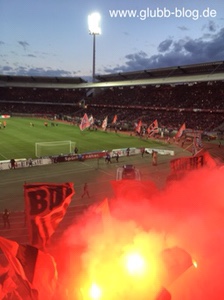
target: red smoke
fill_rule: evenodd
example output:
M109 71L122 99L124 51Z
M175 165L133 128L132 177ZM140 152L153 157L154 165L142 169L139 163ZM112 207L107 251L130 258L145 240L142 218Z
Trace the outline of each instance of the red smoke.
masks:
M56 253L58 259L59 271L62 275L62 284L67 286L70 293L73 288L76 293L77 299L82 299L81 293L85 295L83 299L130 299L155 299L163 283L159 275L162 269L158 270L160 263L160 255L163 250L177 246L185 250L197 263L197 268L191 266L174 281L164 286L172 294L172 300L221 300L224 296L224 286L223 282L224 274L224 192L223 182L224 174L224 166L210 169L206 168L190 172L181 180L171 182L161 191L157 190L153 183L147 184L148 188L140 183L124 182L114 186L116 198L109 201L111 216L106 213L97 214L94 206L89 209L74 225L70 227L64 235ZM124 262L130 252L141 261L145 273L139 274L132 278L125 268ZM103 286L101 298L95 298L87 297L87 291L90 285L95 292L95 297L100 296L97 284ZM144 257L144 262L140 260Z

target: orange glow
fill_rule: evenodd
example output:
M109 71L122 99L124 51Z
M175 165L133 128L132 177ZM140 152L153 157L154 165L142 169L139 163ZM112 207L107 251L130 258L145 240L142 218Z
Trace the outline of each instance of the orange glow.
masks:
M195 268L199 267L198 266L197 262L194 260L192 260L192 263Z
M131 253L133 254L128 254L126 257L126 267L128 271L131 275L140 275L144 274L146 266L144 258L138 253Z
M201 299L205 300L210 299L222 300L224 292L223 277L224 272L223 255L224 244L221 239L224 229L224 220L223 216L224 200L223 178L224 174L224 168L215 170L203 170L191 173L178 181L170 182L165 189L147 199L141 197L141 188L138 194L138 201L133 200L131 186L121 186L119 198L110 200L111 226L105 226L102 216L95 213L95 206L91 207L77 222L66 231L65 239L61 241L61 250L58 254L58 263L63 272L65 285L71 293L80 286L83 300L127 300L157 299L164 289L169 291L173 299ZM69 252L69 256L65 255L67 247ZM78 297L69 297L69 299L78 299ZM126 190L130 199L126 197ZM185 245L189 251L184 250ZM123 193L126 198L121 198ZM135 188L133 194L137 194Z
M101 289L100 288L97 284L93 283L91 286L89 291L90 299L94 300L98 300L101 299L102 293Z
M131 244L124 245L120 243L118 248L112 248L108 256L108 252L101 251L100 255L92 257L93 256L88 257L88 265L86 265L87 276L83 278L82 287L82 295L84 300L104 300L125 299L127 295L129 300L137 299L134 297L138 294L139 299L143 298L148 294L148 290L155 298L161 287L161 284L158 279L157 272L158 267L157 264L157 259L154 252L147 249L147 244L151 246L150 239L144 239L144 242L141 246L140 239L136 238L135 242L138 246ZM123 254L121 254L121 249L123 250ZM100 250L98 246L96 250Z

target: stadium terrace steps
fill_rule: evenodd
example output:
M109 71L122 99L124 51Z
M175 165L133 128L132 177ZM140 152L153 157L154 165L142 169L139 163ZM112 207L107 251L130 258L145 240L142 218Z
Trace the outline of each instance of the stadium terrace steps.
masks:
M1 236L15 241L22 244L29 244L28 230L27 229L25 221L25 216L24 212L14 212L16 213L11 213L10 218L10 220L11 228L3 228L3 224L1 221L0 228L0 234ZM51 238L52 242L56 241L60 238L63 233L71 224L75 222L75 219L79 217L88 207L87 203L86 205L72 206L67 209L67 212L64 218L59 225L55 232Z
M2 221L0 218L0 235L6 238L11 239L20 243L24 244L29 242L27 229L25 223L25 217L24 212L12 212L10 216L11 229L4 229ZM53 243L59 239L63 233L75 220L77 218L92 204L97 200L91 197L90 203L86 199L82 199L82 203L79 203L79 205L74 205L74 204L67 209L67 212L64 218L59 225L56 231L51 238L52 242ZM208 143L204 142L204 150L209 152L213 158L217 159L222 165L224 162L224 140L220 148L217 143L215 144L210 142Z

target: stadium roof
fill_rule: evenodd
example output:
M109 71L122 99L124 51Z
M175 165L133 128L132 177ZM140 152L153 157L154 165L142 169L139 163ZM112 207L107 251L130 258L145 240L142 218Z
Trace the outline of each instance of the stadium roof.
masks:
M155 69L150 69L132 72L127 72L96 76L97 82L93 83L87 82L79 77L45 77L23 76L14 76L0 75L0 87L44 88L67 89L79 89L83 88L87 89L96 88L104 88L124 86L149 85L168 84L174 84L198 82L219 81L224 81L224 61L217 61L219 62L214 62L190 65L172 67Z
M101 82L109 82L129 80L152 79L166 78L175 77L183 77L195 75L210 75L220 73L224 73L224 61L219 62L208 63L189 65L164 68L154 69L147 69L140 71L132 72L128 72L118 73L106 75L100 75L95 78Z
M43 84L47 85L56 84L76 84L85 83L86 81L80 77L59 77L39 76L20 76L4 75L0 75L0 85L1 87L3 82L7 83L12 86L20 83L25 85L28 84L34 84L32 85L39 84Z

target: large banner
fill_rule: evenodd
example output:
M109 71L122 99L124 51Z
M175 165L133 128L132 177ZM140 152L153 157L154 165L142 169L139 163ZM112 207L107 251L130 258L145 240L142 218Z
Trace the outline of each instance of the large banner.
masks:
M26 219L29 235L31 245L36 247L40 249L44 249L48 240L55 231L58 225L64 217L65 214L73 196L75 193L73 183L54 184L40 183L35 183L31 184L25 184L24 189L25 207Z
M202 155L198 156L190 157L185 157L174 159L170 161L170 167L172 172L180 172L192 170L198 169L204 166L204 156Z
M0 115L0 119L6 119L10 118L10 115Z
M104 151L96 152L85 153L81 154L67 155L61 155L52 157L51 161L54 163L64 162L77 161L82 161L88 159L97 159L105 157L107 152L105 149Z

